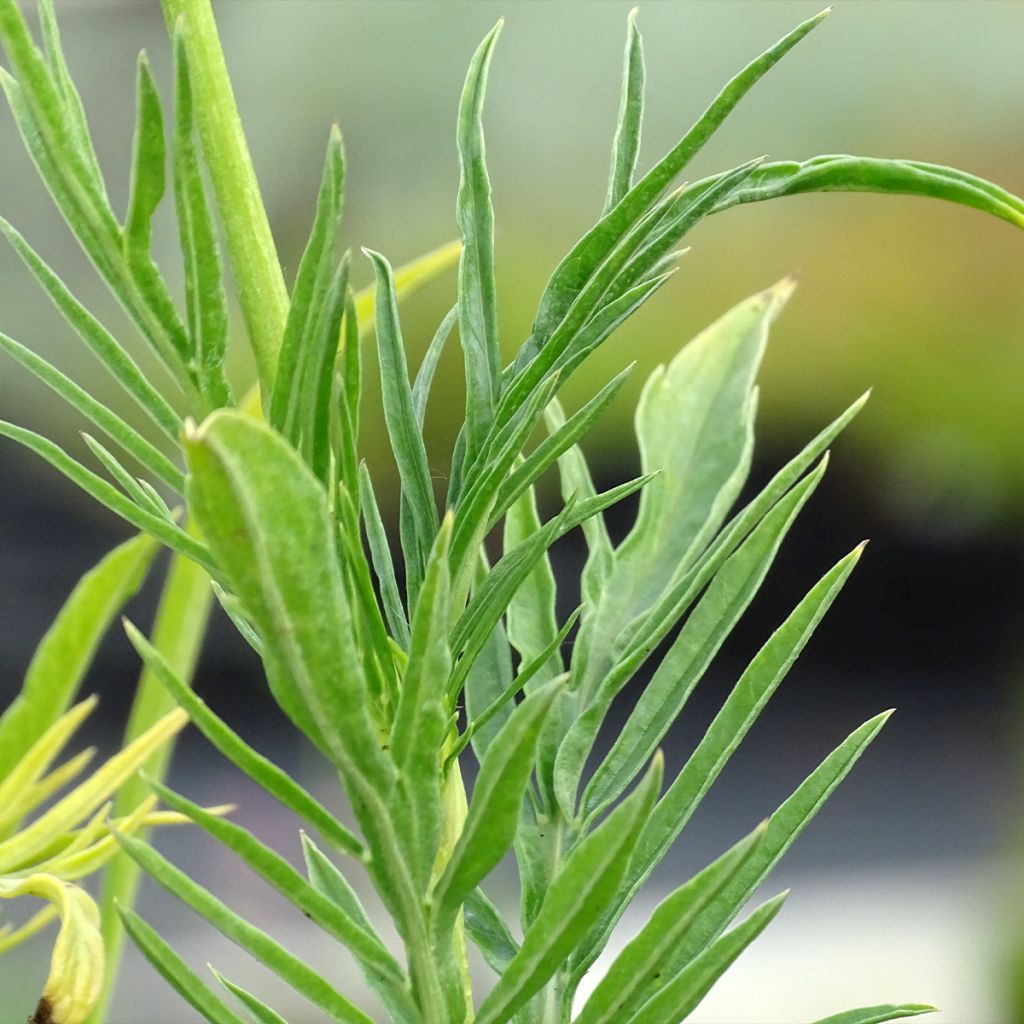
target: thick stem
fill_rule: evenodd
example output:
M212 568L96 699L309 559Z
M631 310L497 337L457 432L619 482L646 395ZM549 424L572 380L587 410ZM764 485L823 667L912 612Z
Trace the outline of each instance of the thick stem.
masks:
M212 594L209 577L201 568L184 557L175 555L172 560L154 624L152 641L180 678L191 680L208 621ZM104 1024L117 979L124 937L116 905L129 906L133 903L139 879L139 868L123 852L113 860L105 873L100 901L102 933L107 955L103 995L89 1019L89 1024ZM125 736L125 744L129 743L174 707L174 701L150 672L146 669L141 675ZM135 775L120 790L115 805L115 816L126 816L151 793L148 785ZM165 777L174 745L169 742L157 752L146 766L147 775L159 781Z
M239 115L220 42L210 0L160 0L171 32L181 18L188 52L199 134L215 195L242 312L247 327L264 396L270 395L289 304L289 297Z

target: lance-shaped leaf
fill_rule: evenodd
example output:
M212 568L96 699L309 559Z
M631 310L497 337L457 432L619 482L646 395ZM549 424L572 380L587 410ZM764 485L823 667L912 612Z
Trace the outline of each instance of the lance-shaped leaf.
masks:
M210 1024L243 1024L242 1020L223 1003L155 930L131 908L120 906L118 912L127 933L145 957L171 987Z
M325 1012L331 1020L345 1024L373 1024L371 1019L337 991L322 977L264 932L239 916L207 889L199 885L155 850L138 840L119 833L117 838L125 852L160 886L187 904L227 938L246 951L313 1004Z
M376 328L385 420L392 450L398 467L404 497L401 535L411 605L415 600L438 525L438 519L426 452L415 411L399 320L393 274L390 266L381 254L363 249L374 266L377 279Z
M607 196L603 213L607 214L631 189L639 151L643 116L645 71L642 41L636 22L638 10L634 8L629 15L624 59L622 84L616 132L613 143L612 162Z
M487 749L473 791L465 824L447 867L434 889L432 899L439 930L447 930L458 910L482 879L493 869L512 846L520 813L532 770L537 737L545 716L563 683L556 680L537 690L520 704Z
M495 44L502 25L500 21L479 46L470 63L459 108L457 137L460 169L460 182L456 212L463 247L460 259L458 296L460 341L464 352L467 393L465 436L465 465L472 467L487 434L499 396L501 379L496 304L493 213L490 184L486 168L482 118L488 71Z
M794 521L822 478L826 465L823 459L818 469L783 497L717 573L644 690L610 750L588 783L583 800L583 814L596 814L624 789L651 755L684 706L708 666L757 593ZM602 684L594 700L577 722L562 745L567 752L575 745L589 750L620 685L613 672Z
M837 191L914 195L936 198L971 207L1005 220L1018 227L1024 227L1024 200L981 178L953 168L916 161L874 158L838 154L819 156L803 162L784 162L765 164L738 189L715 203L714 213L739 204L804 193ZM694 189L709 187L711 178L694 185Z
M766 345L768 329L792 291L793 283L787 280L737 305L682 350L667 368L656 370L646 384L636 412L636 428L644 471L662 470L662 476L643 492L635 525L615 554L615 566L587 635L590 646L586 664L573 669L586 672L575 685L582 687L584 701L608 666L607 647L634 620L645 613L674 578L680 576L719 527L744 482L751 449L754 378Z
M763 826L735 846L660 903L639 933L622 951L605 974L575 1020L575 1024L616 1024L625 1019L664 984L664 962L699 915L735 874L755 849L764 832Z
M265 663L272 691L284 710L343 769L347 785L385 790L392 778L392 766L379 750L370 713L368 690L357 657L351 612L341 574L326 492L294 450L268 426L236 411L220 410L184 438L189 470L189 505L233 591L241 599L265 645Z
M754 852L716 899L700 916L674 951L666 970L676 971L692 960L724 931L849 772L881 730L892 712L886 712L865 722L833 750L780 807L770 816L762 839ZM605 916L574 957L573 978L577 984L607 941L615 922L649 876L656 862L649 854L646 835L637 850L613 912ZM654 814L648 827L654 832Z
M822 13L802 23L733 78L676 146L631 188L627 195L582 238L559 264L545 289L527 351L529 358L543 347L583 287L613 249L653 206L664 190L698 152L753 85L818 24L827 12Z
M715 983L755 939L759 936L778 913L788 893L782 893L757 909L746 921L718 940L690 963L673 979L648 1000L634 1015L628 1018L628 1024L678 1024L694 1010Z
M70 705L101 641L115 617L141 585L158 547L150 538L144 536L132 539L118 546L81 578L36 649L19 692L0 717L0 780L4 779L30 748L64 713Z
M500 977L519 949L519 945L511 934L502 915L482 891L478 887L467 897L464 907L464 920L467 934L477 947L488 964Z
M164 687L193 723L220 753L283 805L317 829L324 838L337 848L359 859L367 857L363 844L331 814L327 809L280 768L250 746L208 707L173 671L164 657L130 622L125 622L125 629L129 639L156 680Z
M789 670L852 573L863 550L860 546L834 566L811 590L765 644L745 671L694 751L652 814L638 848L637 863L656 864L684 826Z
M179 23L174 32L174 82L175 116L173 143L173 183L179 235L184 262L187 326L200 390L212 408L228 404L231 398L230 389L223 371L228 335L227 303L222 281L223 271L214 225L203 184L195 140L194 110L191 77L183 29Z
M306 361L310 357L317 320L328 293L335 268L334 250L342 213L345 166L342 139L339 129L334 125L329 138L313 226L297 272L283 338L281 342L268 421L296 445L298 440L297 418L300 414L303 383L307 376Z
M94 398L54 366L5 334L0 333L0 348L99 428L160 480L179 493L184 492L184 477L180 470L159 450L107 406Z
M885 1024L890 1021L912 1017L933 1012L937 1012L937 1008L926 1004L902 1004L900 1005L880 1005L855 1009L843 1012L818 1021L816 1024Z
M448 551L451 532L451 514L444 521L431 554L412 624L409 652L389 743L390 752L399 774L393 801L399 833L406 841L412 872L422 892L427 890L436 858L442 827L441 789L441 755L450 713L445 703L443 682L451 672L451 656L448 645L449 589Z
M220 984L238 1000L246 1009L254 1024L287 1024L284 1018L256 996L227 979L211 966L211 972Z
M571 851L551 885L538 914L525 933L523 943L494 988L481 1005L476 1024L504 1024L565 965L571 953L615 897L642 828L657 796L661 783L662 760L659 754L641 784L608 817L602 824Z
M82 432L82 438L90 449L114 480L136 505L164 519L171 524L175 524L174 515L156 491L150 486L148 490L141 479L133 476L112 453L88 433Z
M446 343L458 319L458 308L456 304L444 317L429 345L418 368L412 391L413 405L417 420L421 429L423 428L427 404L435 373ZM396 276L396 292L401 299L401 294L397 287L397 274Z

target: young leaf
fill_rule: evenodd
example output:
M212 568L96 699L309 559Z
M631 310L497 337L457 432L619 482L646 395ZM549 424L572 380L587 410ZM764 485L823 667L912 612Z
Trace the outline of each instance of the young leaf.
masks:
M527 930L521 947L479 1009L476 1024L503 1024L559 971L565 969L567 959L607 906L613 902L639 835L660 789L662 761L659 754L640 785L598 828L572 850L551 885L539 913Z
M387 536L368 470L364 461L359 466L359 483L360 505L372 562L380 590L384 610L392 635L402 648L407 650L410 642L409 625L397 582L393 560Z
M335 266L334 249L342 212L345 163L340 131L335 125L331 130L312 229L298 269L277 364L272 398L269 408L269 422L295 443L297 439L296 418L299 414L303 379L318 315L329 289Z
M671 981L662 988L635 1014L628 1019L628 1024L678 1024L694 1010L714 984L748 946L759 936L778 913L788 893L783 893L759 907L745 922L718 940L690 963Z
M417 372L412 391L413 406L418 424L422 430L430 391L437 367L445 345L458 318L458 307L456 304L444 317L429 345Z
M118 912L125 929L143 955L177 993L210 1024L243 1024L242 1020L229 1009L202 981L159 934L131 908L120 905Z
M368 855L362 843L319 802L281 769L251 747L212 711L172 670L165 658L131 623L126 621L125 629L129 639L153 676L187 714L190 720L220 753L284 806L317 829L322 836L336 848L360 860L366 860Z
M148 537L140 536L119 545L80 579L35 651L21 688L0 719L0 779L4 779L28 750L69 707L102 639L114 618L142 584L158 546Z
M399 471L408 517L403 523L402 544L405 558L410 604L414 604L428 555L438 528L438 519L426 452L415 411L398 317L397 300L391 268L382 255L369 250L363 250L374 265L377 281L376 327L385 419L392 449Z
M457 133L460 169L460 184L457 202L457 219L463 246L459 266L458 296L460 341L464 352L466 381L465 464L471 468L482 447L499 398L501 382L494 268L494 235L490 185L486 169L482 117L488 70L495 45L503 24L500 20L479 46L470 64L460 102Z
M643 115L645 74L642 40L636 24L638 9L634 8L629 14L623 71L623 76L617 127L613 145L612 164L608 189L603 215L607 214L630 190L638 157Z
M624 198L585 235L559 264L545 288L531 338L526 347L526 355L529 359L544 346L587 281L623 237L649 211L663 191L703 146L754 84L819 23L825 15L826 11L801 24L750 64L727 84L700 118L673 149L633 186Z
M519 705L489 747L483 759L461 835L445 871L435 886L432 897L439 929L446 930L467 897L508 851L512 845L520 812L533 767L534 748L544 717L563 683L556 680L537 690Z
M231 982L222 975L215 968L210 967L211 972L220 984L245 1006L254 1024L288 1024L284 1019L266 1004L250 993Z
M885 1024L889 1021L912 1017L937 1011L937 1007L921 1004L904 1004L900 1005L882 1005L859 1008L834 1015L816 1022L816 1024Z
M763 826L735 846L660 903L639 933L622 951L600 981L581 1012L574 1018L574 1024L615 1024L627 1018L655 991L662 987L664 961L701 912L718 894L752 853L764 832Z
M208 890L201 886L146 844L122 833L114 834L125 852L160 886L187 904L227 938L246 951L313 1004L325 1012L331 1020L343 1024L373 1024L372 1020L338 992L324 979L264 932L239 916Z
M173 183L179 234L184 263L187 324L200 389L211 408L229 404L231 399L230 389L223 371L228 335L227 303L222 283L223 272L214 225L207 200L194 139L195 132L192 85L183 28L179 24L174 33L174 81L175 115L173 155Z
M481 890L477 888L467 896L464 908L464 919L467 934L478 948L489 966L500 976L505 970L518 951L519 945L512 936L502 915Z

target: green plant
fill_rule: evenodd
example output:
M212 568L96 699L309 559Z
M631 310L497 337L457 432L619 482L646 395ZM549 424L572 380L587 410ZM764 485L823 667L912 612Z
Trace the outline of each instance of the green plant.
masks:
M809 191L856 190L927 195L964 203L1024 227L1024 201L963 172L920 162L832 156L779 164L756 160L669 192L670 186L749 89L824 17L804 22L735 77L675 147L635 182L645 79L640 37L631 16L609 187L603 214L552 273L528 338L505 364L498 341L492 213L481 122L487 73L500 25L487 36L472 59L459 112L458 298L411 381L398 317L399 278L379 253L365 251L377 280L371 317L351 290L349 257L335 257L345 173L340 133L332 130L312 230L290 293L283 282L232 98L208 0L163 0L176 55L171 163L186 282L183 318L150 255L150 220L166 189L162 106L144 57L140 62L131 200L123 224L111 210L78 98L63 61L50 0L40 0L44 49L35 47L15 0L0 0L0 32L13 72L1 79L26 144L68 224L179 388L172 403L6 222L0 228L76 330L152 420L158 443L145 437L12 339L2 347L95 423L146 472L141 479L95 440L89 444L117 488L36 433L5 423L0 431L36 451L107 507L177 553L152 643L131 625L127 630L146 667L128 739L175 702L227 758L317 831L331 854L366 872L404 944L403 960L381 940L336 859L304 834L305 875L249 832L164 787L157 764L148 785L166 804L223 843L352 956L396 1024L552 1024L572 1018L575 991L631 900L684 827L848 578L862 549L845 556L809 592L753 659L682 771L663 789L659 743L765 577L786 533L824 475L828 447L862 406L862 398L810 442L748 503L733 513L751 461L757 370L770 327L793 288L788 280L737 305L650 378L636 414L643 476L597 494L578 443L618 391L624 372L568 417L556 394L578 366L669 279L681 239L704 217L739 204ZM573 1018L581 1024L670 1024L683 1019L782 906L778 896L728 930L761 882L881 729L881 714L842 741L770 819L666 899ZM93 1020L101 1019L117 959L117 914L147 958L205 1020L225 1024L241 1018L130 906L136 864L337 1022L372 1020L324 978L125 828L115 832L126 853L107 878L103 926L111 968ZM290 720L338 772L359 832L352 831L210 711L187 685L212 591L262 659L271 693ZM363 367L359 337L373 321L386 424L401 483L399 570L358 444ZM466 420L450 458L448 493L439 512L421 425L437 360L456 324L466 367ZM257 368L265 419L251 400L237 403L222 366L228 338L217 233L199 167L199 136ZM548 548L578 526L589 543L580 610L559 623ZM588 772L594 744L613 701L682 622L608 754ZM521 940L479 887L510 850L521 879ZM640 490L637 523L619 546L609 539L602 511ZM557 465L564 507L542 522L533 485ZM864 1008L829 1019L830 1024L866 1024L927 1011L907 1005ZM281 1022L278 1012L218 974L216 978L256 1022ZM470 979L466 941L474 942L498 979L481 998ZM481 766L468 798L460 768L471 746ZM411 283L444 265L450 247L409 273ZM170 510L158 485L185 500L186 526ZM137 779L120 796L130 810L149 793ZM490 563L484 545L501 528L500 554ZM568 664L562 643L577 630Z

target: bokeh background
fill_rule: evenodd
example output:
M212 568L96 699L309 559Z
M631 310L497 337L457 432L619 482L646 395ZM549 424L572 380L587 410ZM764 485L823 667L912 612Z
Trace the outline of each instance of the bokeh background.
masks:
M1024 1018L1013 997L1024 901L1024 813L1020 798L1024 661L1024 235L973 212L924 200L830 195L741 208L701 225L673 283L602 351L568 391L569 404L633 359L632 381L586 444L600 482L611 484L635 473L630 411L645 375L730 304L796 270L802 284L776 329L764 370L755 484L868 386L874 398L836 448L828 477L787 542L770 581L666 744L670 763L679 764L752 652L827 566L867 535L873 542L849 587L652 885L650 903L763 818L850 728L887 706L900 712L784 863L770 885L795 890L779 920L709 997L695 1019L709 1024L794 1022L877 1001L924 1000L940 1005L944 1024L1008 1024ZM279 249L290 274L302 249L329 123L342 124L349 158L345 244L374 246L399 263L454 236L455 114L464 68L477 41L502 13L508 18L492 72L486 124L496 211L501 327L510 352L526 334L540 289L557 260L601 210L628 2L220 0L215 8ZM1024 4L1017 2L848 2L756 88L694 165L691 177L764 153L780 159L846 151L953 163L1024 194ZM0 448L0 703L15 691L34 645L78 576L126 531L43 465L6 442ZM673 143L730 74L816 8L805 2L647 2L640 11L649 68L643 167ZM166 83L169 52L156 0L63 0L57 10L115 200L124 203L132 126L134 55L145 46ZM333 801L334 786L276 717L245 647L218 620L198 673L198 689L249 736ZM0 208L63 273L70 286L127 338L131 334L52 209L4 108L0 113ZM47 355L104 398L119 400L9 251L0 251L0 328ZM201 837L183 831L161 838L164 848L344 981L353 975L238 867ZM294 825L190 736L177 756L174 783L200 800L239 802L239 818L295 856ZM0 414L83 451L75 418L12 365L0 369ZM251 968L197 919L147 888L143 903L198 966L210 959L241 983ZM89 681L105 698L98 739L112 747L127 711L137 667L124 639L111 636ZM193 1019L138 958L129 957L124 996L109 1024L166 1024ZM45 978L47 947L40 943L0 961L0 992L18 1020ZM428 421L439 476L461 396L458 354L443 363ZM454 295L451 276L418 295L405 310L405 337L415 362ZM385 489L395 483L371 415L366 451ZM579 567L580 549L567 539L556 560L567 578ZM150 585L131 610L146 623L156 594ZM270 995L275 984L255 971L251 984ZM233 370L241 382L250 371L241 353ZM314 1021L298 1004L290 1020Z

